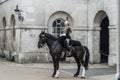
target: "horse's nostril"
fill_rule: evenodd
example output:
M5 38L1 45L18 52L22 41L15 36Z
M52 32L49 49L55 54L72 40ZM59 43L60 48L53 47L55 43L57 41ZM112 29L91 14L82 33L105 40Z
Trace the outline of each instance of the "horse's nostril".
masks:
M42 48L42 45L40 45L40 48Z

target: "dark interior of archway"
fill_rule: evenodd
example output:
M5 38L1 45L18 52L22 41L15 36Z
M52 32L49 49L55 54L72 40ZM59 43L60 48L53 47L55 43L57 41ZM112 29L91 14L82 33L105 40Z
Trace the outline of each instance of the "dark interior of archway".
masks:
M100 38L100 49L101 59L101 63L105 63L108 62L109 48L109 31L108 27L109 25L109 21L108 17L105 17L102 21L100 27L101 25Z

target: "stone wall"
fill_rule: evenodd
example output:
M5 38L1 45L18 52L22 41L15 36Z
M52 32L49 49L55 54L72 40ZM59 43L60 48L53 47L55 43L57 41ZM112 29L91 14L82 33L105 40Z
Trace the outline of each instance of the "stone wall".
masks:
M99 44L100 36L99 34L101 29L100 28L100 24L102 20L101 16L103 17L101 14L97 15L100 11L104 13L105 13L104 16L108 15L110 26L109 31L110 29L109 37L110 35L110 43L112 43L113 44L108 47L110 48L109 63L111 65L115 64L116 53L115 52L117 48L116 43L117 36L114 36L116 31L117 26L116 25L117 20L116 19L116 14L117 12L115 8L116 8L116 1L118 0L58 0L60 1L52 0L33 0L35 1L29 0L9 0L4 3L0 4L0 49L5 50L5 55L11 53L6 51L12 51L15 57L14 57L16 62L22 63L27 62L41 62L39 61L45 62L46 60L48 63L51 59L50 55L46 53L49 53L48 48L38 49L37 46L39 33L43 30L45 30L48 32L52 34L52 22L58 18L60 18L64 19L68 16L70 18L70 22L72 30L73 30L72 37L73 39L78 40L84 45L88 46L88 47L90 51L90 62L93 63L100 63ZM24 21L20 22L18 18L18 14L16 14L14 10L15 10L17 3L19 7L23 12L21 12L23 17L24 17ZM11 15L15 15L15 40L13 40L13 26L11 26ZM7 18L6 19L6 26L4 30L3 23L3 17ZM4 39L5 31L6 29L6 39ZM110 62L111 59L114 59L113 62ZM114 29L110 27L114 25Z

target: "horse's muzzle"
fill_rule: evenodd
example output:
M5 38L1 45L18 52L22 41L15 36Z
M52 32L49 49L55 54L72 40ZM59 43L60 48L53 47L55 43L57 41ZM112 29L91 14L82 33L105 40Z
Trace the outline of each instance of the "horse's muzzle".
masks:
M42 48L42 45L43 44L39 45L41 44L38 44L38 48Z

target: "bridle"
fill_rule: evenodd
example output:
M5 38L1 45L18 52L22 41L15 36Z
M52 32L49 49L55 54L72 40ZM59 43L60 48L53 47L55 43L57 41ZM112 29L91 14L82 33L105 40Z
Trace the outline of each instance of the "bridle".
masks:
M43 47L46 42L46 38L45 33L43 33L39 35L39 38L38 47Z

